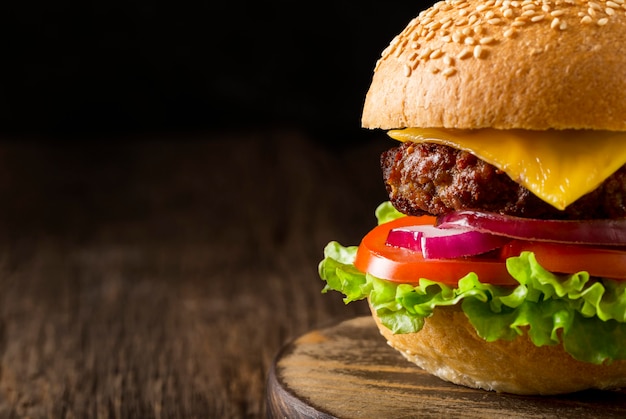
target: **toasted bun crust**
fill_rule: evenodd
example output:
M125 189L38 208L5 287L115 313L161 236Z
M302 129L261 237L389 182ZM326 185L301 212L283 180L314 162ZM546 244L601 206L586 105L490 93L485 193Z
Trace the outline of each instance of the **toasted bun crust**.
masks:
M563 350L561 345L536 347L525 335L511 341L487 342L478 336L464 314L458 306L436 308L432 316L426 319L424 328L417 333L401 334L394 334L382 324L372 308L372 313L381 333L387 340L389 345L401 352L404 357L428 372L442 379L453 383L470 387L516 394L531 395L549 395L569 393L589 389L614 389L626 386L626 361L616 361L608 365L596 365L575 360Z
M364 106L361 125L368 128L438 127L468 129L484 128L544 130L549 129L589 129L626 130L626 79L623 75L626 62L626 6L603 0L592 1L566 0L522 2L496 2L483 0L455 1L445 0L421 13L393 40L378 62Z

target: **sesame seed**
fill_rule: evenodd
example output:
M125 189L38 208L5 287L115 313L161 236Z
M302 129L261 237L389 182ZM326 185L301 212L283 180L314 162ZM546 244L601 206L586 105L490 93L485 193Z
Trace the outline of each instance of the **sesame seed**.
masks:
M492 43L494 40L494 38L492 37L484 37L479 40L480 45L481 44L484 45Z
M467 37L466 39L465 37L464 43L467 45L474 45L475 43L475 41L473 37Z
M430 55L432 53L432 49L431 49L427 47L421 52L419 58L422 59L427 59Z
M501 23L503 21L499 18L491 18L493 19L489 19L487 22L492 25L497 25Z
M538 22L544 19L545 17L545 15L536 15L531 18L531 22Z
M445 5L446 5L445 1L442 0L437 2L433 5L433 9L437 10L437 11L443 7Z
M615 2L610 0L606 2L606 6L615 9L621 7Z
M598 26L603 26L607 24L608 22L608 18L602 18L600 19L596 22Z
M454 65L454 59L448 55L445 55L443 58L443 62L446 66L450 67L450 66Z
M613 8L608 7L605 9L605 13L610 16L616 15L614 14L616 13L615 10Z
M430 59L436 59L442 56L443 54L442 50L441 49L437 49L433 51L429 56Z
M550 11L551 16L556 17L562 16L565 12L562 10L555 10L551 12Z
M405 64L404 67L404 75L405 77L409 77L410 76L412 72L412 68L407 64Z
M507 9L503 12L503 16L507 18L511 18L514 14L513 10L511 9Z
M587 2L587 3L591 9L592 8L598 10L602 10L602 7L598 4L594 2L590 1Z
M504 37L509 38L513 37L515 33L515 30L512 28L508 28L503 34Z
M552 29L555 29L559 27L560 23L560 19L557 17L555 18L553 18L550 25Z
M444 76L449 77L455 74L457 70L453 67L447 67L442 73Z
M464 50L460 52L457 56L457 59L462 60L467 58L472 55L472 51L469 49L464 49Z
M559 30L563 30L567 29L567 23L566 21L562 21L560 24Z
M426 25L426 27L430 30L436 30L440 28L441 27L441 23L437 21L433 21Z
M462 18L455 22L455 25L458 26L463 26L467 24L468 23L468 19L466 18Z
M476 45L473 50L473 56L476 58L480 58L482 57L484 52L482 47L480 45Z
M585 16L581 19L581 23L586 24L592 23L593 20L592 19L590 16Z

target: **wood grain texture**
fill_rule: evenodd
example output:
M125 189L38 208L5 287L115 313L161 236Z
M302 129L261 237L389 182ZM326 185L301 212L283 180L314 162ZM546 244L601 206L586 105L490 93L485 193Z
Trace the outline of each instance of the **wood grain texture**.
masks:
M387 346L370 316L362 316L307 333L285 346L275 361L268 383L268 412L270 417L361 418L403 418L416 417L431 418L442 417L485 418L500 417L523 418L617 418L626 416L626 391L607 392L590 391L556 397L540 397L520 396L466 388L443 381L408 363L398 352Z
M353 244L374 223L373 210L384 194L377 162L384 142L345 147L323 144L309 135L295 130L270 129L247 132L207 133L92 141L0 141L0 398L0 417L63 418L253 418L265 416L265 388L270 366L278 350L291 339L332 320L367 312L363 304L344 306L339 295L322 295L317 269L324 245L331 239Z

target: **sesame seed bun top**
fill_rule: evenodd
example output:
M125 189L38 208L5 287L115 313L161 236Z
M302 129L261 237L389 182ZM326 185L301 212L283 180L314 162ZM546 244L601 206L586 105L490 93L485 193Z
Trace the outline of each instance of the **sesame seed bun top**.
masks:
M569 0L541 1L445 0L420 13L386 48L376 66L371 86L366 97L362 119L363 127L388 129L412 127L527 129L581 129L626 130L626 0L591 1Z

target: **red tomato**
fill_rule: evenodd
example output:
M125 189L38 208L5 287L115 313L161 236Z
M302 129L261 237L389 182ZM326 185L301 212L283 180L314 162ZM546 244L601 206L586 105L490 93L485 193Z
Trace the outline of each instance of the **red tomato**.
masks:
M549 272L574 273L586 271L592 276L626 280L626 252L618 249L565 244L546 242L532 242L516 240L502 248L501 255L503 259L518 255L523 251L529 251L534 252L538 263Z
M517 256L523 251L534 252L537 260L544 268L552 272L571 273L586 271L592 276L604 277L616 279L626 279L626 251L622 250L544 242L531 242L515 240L502 248L500 254L489 257L427 260L418 252L385 244L389 230L402 226L434 224L436 218L431 216L415 217L407 216L375 227L363 239L359 247L354 265L360 270L371 274L379 278L395 282L417 284L420 278L424 278L450 285L456 285L460 279L472 271L477 275L481 282L497 285L519 285L506 271L505 260L509 257Z

